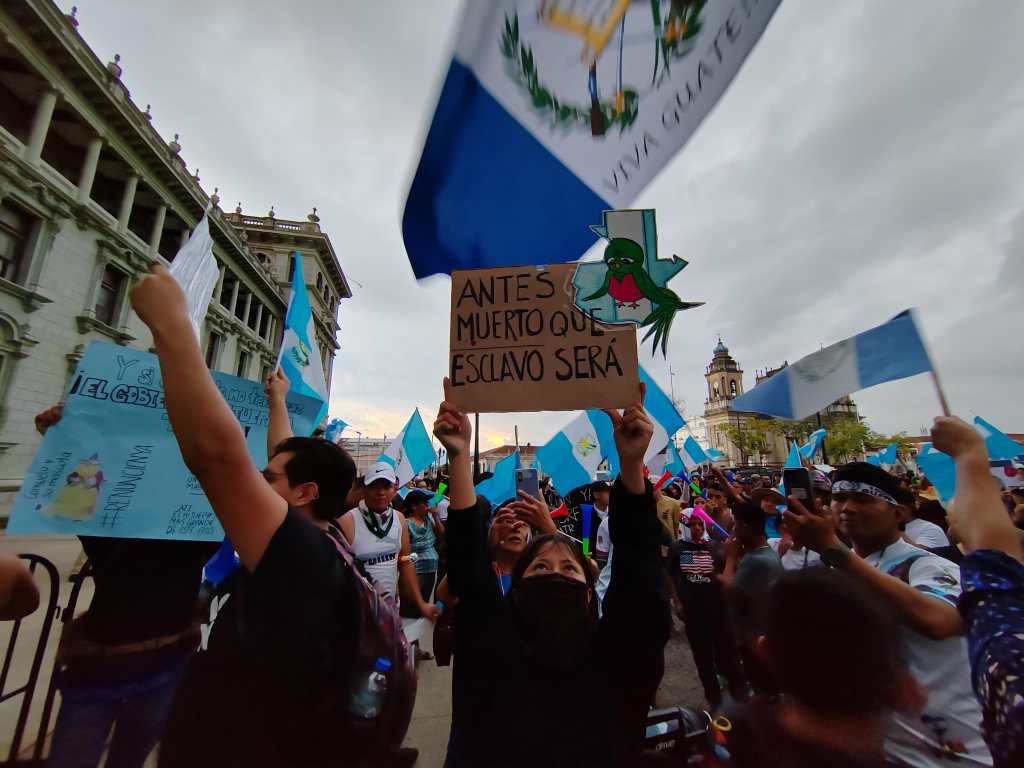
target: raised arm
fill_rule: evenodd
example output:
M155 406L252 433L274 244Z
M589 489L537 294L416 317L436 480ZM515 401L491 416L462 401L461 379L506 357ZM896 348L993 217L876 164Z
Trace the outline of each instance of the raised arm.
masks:
M279 444L293 435L287 409L286 398L291 383L281 369L277 368L270 376L265 385L265 392L268 400L269 418L267 441L267 453L268 459L273 456Z
M469 448L472 430L469 420L448 398L450 387L449 379L444 378L445 400L441 403L434 427L434 433L447 451L450 473L449 483L450 501L445 533L448 552L448 575L451 592L462 600L471 602L475 599L490 599L496 591L487 539L487 526L486 513L478 502L474 487L469 456Z
M185 463L200 483L213 509L247 569L253 571L259 563L272 537L287 515L287 504L268 484L250 458L241 427L221 395L209 373L188 315L185 297L179 285L164 267L155 264L150 273L131 292L132 307L151 331L163 378L167 413Z
M973 427L956 417L942 417L936 419L932 430L933 444L935 448L951 456L956 462L956 497L953 513L957 523L956 528L968 552L980 549L998 550L1020 561L1023 555L1019 530L1013 525L991 476L989 458L984 441Z
M603 604L604 620L629 622L635 619L647 622L658 618L657 604L667 609L667 600L664 591L663 565L660 550L663 527L657 516L652 486L645 480L643 458L653 434L653 425L642 404L645 388L641 383L641 400L626 409L621 416L614 410L605 411L612 421L614 437L620 460L620 473L612 489L609 518L609 531L614 553L614 564L609 588ZM650 618L640 618L644 612L651 612Z
M865 584L892 607L911 628L932 639L941 639L963 634L964 629L962 620L954 605L917 589L901 580L879 570L855 553L849 552L842 563L841 568ZM797 541L815 551L820 553L827 549L846 549L835 533L834 523L828 518L819 513L811 513L796 497L789 497L789 507L784 514L786 524Z

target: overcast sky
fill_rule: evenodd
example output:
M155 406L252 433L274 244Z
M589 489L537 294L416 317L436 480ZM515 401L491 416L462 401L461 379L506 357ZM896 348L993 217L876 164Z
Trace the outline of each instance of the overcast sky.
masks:
M641 352L641 362L669 390L669 363L687 413L702 413L706 390L703 374L720 332L752 387L754 370L794 359L882 322L906 307L917 307L953 410L982 415L1007 431L1024 432L1024 332L1024 82L1023 3L1007 0L823 3L816 0L785 0L732 85L692 139L635 203L657 209L661 251L685 256L691 264L671 285L686 299L705 300L706 306L678 315L670 340L668 362ZM80 31L104 62L120 52L124 81L139 106L151 103L155 127L168 139L177 131L189 169L199 168L205 190L219 187L223 207L265 216L272 203L279 218L303 219L315 204L355 294L342 305L330 411L367 435L395 434L416 405L430 427L447 363L449 285L447 278L416 283L399 234L401 209L448 61L459 8L452 0L426 3L238 0L77 0ZM878 431L919 433L939 409L930 380L922 375L856 395L861 412ZM521 442L542 443L570 417L566 414L483 415L481 445L508 443L518 422Z

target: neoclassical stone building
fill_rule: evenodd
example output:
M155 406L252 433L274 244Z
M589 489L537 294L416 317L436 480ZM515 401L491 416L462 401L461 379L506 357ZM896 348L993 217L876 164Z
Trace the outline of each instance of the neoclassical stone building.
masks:
M222 212L216 188L208 195L184 161L178 135L168 142L152 127L148 106L140 110L121 80L119 56L104 65L79 35L76 21L47 0L12 0L0 4L0 515L4 515L40 440L33 429L33 415L61 399L69 376L90 340L102 340L144 349L152 347L148 331L131 312L126 293L155 260L169 264L207 207L212 205L210 228L221 273L202 336L207 361L211 368L254 379L265 376L276 359L291 276L291 251L298 251L316 317L317 338L328 377L337 348L337 306L352 294L328 236L321 231L315 209L302 221L279 219L272 210L264 217Z

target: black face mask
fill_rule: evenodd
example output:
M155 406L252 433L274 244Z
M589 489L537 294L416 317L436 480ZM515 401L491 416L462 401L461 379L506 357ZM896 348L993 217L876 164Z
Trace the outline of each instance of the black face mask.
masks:
M512 601L518 615L527 657L531 665L551 670L568 671L582 665L590 637L594 627L594 621L587 597L587 584L555 573L546 575L522 579L513 593Z

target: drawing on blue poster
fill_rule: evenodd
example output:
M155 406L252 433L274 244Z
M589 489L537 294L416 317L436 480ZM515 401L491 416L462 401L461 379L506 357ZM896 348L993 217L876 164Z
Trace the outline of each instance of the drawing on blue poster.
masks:
M48 430L15 500L7 530L9 535L46 533L115 537L221 541L224 533L195 477L186 468L167 417L157 356L109 343L92 342L72 377L61 422ZM267 460L266 444L269 415L263 384L213 371L214 380L242 426L255 465L262 468ZM288 394L287 403L294 435L311 435L321 403L314 398Z

